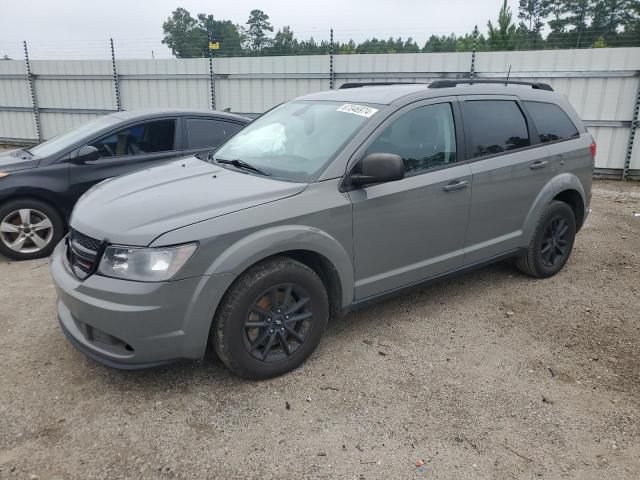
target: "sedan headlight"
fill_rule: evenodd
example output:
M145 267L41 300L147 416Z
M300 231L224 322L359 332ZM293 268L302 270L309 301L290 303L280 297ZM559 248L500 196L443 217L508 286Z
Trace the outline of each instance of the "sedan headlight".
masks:
M197 249L197 243L193 243L175 246L152 248L145 248L121 246L110 246L106 248L99 265L98 273L105 276L135 281L152 282L166 281L172 278L184 265Z

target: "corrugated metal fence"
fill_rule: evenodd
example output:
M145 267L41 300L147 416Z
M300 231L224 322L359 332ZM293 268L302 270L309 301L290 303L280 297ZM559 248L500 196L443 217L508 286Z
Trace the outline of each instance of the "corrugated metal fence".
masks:
M336 88L348 81L402 81L429 82L435 79L469 77L472 53L433 53L429 54L380 54L336 55L331 64L329 56L297 56L218 58L213 59L215 78L215 99L211 94L211 78L208 59L134 60L77 60L0 61L0 143L31 143L52 137L96 116L121 109L129 110L156 107L176 107L210 109L214 101L217 108L245 114L257 114L281 102L304 94L328 89L332 77ZM522 52L479 52L475 59L475 78L504 78L510 66L512 79L548 82L559 92L567 96L596 138L599 148L596 166L599 173L621 176L626 162L632 176L640 176L640 145L629 145L630 133L637 125L634 116L640 93L640 48L616 48L612 49L558 50Z

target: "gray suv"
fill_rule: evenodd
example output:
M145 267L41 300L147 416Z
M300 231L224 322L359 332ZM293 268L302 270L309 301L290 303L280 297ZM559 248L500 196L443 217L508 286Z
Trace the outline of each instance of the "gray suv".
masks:
M512 256L519 270L534 277L550 277L563 268L589 209L595 143L569 103L545 84L440 81L429 85L409 84L377 86L348 84L348 88L308 95L283 104L264 114L205 158L188 157L98 184L81 197L72 214L69 235L55 248L50 267L58 294L57 311L62 330L73 344L86 355L109 366L128 369L154 366L181 359L200 359L210 344L229 369L246 378L265 378L283 374L301 364L318 346L328 319L400 290Z

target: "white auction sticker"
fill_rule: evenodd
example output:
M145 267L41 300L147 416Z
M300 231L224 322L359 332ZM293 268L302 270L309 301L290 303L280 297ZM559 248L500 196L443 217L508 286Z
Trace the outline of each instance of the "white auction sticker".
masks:
M378 109L366 106L353 104L345 104L337 109L337 111L346 113L350 113L354 114L368 118L375 114L378 110Z

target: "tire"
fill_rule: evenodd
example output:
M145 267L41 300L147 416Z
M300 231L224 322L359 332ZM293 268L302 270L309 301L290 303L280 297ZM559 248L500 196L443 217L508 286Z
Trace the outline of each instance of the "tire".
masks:
M568 204L558 201L552 201L544 210L539 220L526 254L516 260L516 266L522 272L535 278L545 278L557 274L565 265L572 251L576 233L576 222L574 212Z
M65 231L65 225L60 215L53 207L39 200L24 199L10 201L0 206L0 254L14 260L28 260L49 256L63 236Z
M216 314L210 336L211 342L217 354L227 367L241 377L252 379L265 379L281 375L292 370L304 362L317 347L327 325L329 314L329 305L327 291L320 277L306 265L287 257L274 257L252 267L238 278L225 295Z

